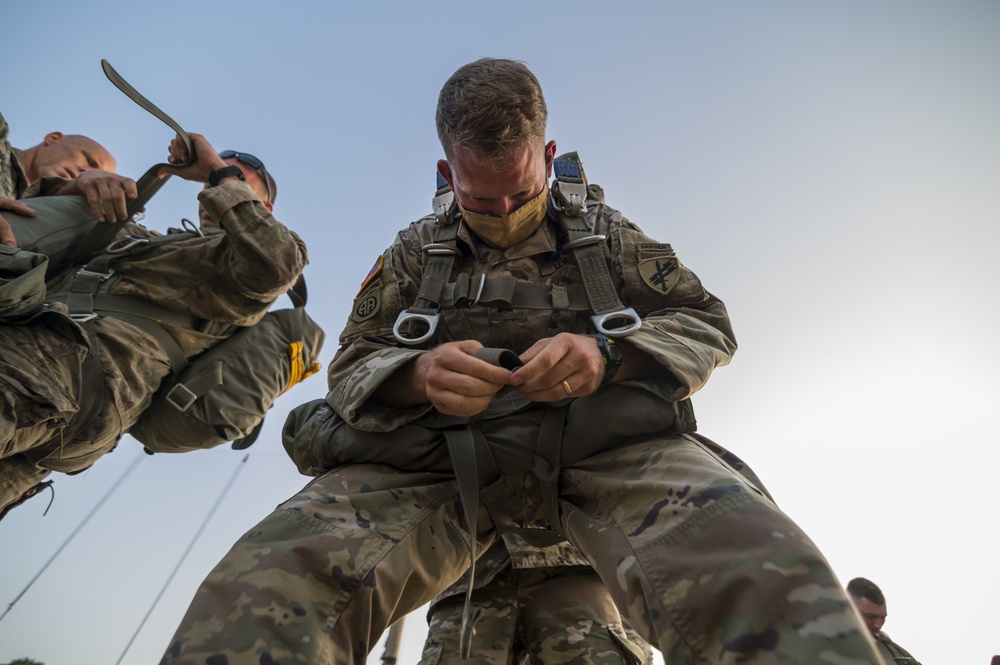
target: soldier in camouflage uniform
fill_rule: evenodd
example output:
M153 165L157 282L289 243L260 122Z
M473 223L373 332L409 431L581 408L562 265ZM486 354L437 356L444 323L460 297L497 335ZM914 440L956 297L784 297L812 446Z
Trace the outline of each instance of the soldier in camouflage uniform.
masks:
M877 649L893 663L897 665L921 665L907 650L897 644L882 630L887 614L886 600L884 594L876 584L865 578L860 577L850 580L846 589L876 644Z
M420 665L478 664L487 665L526 665L532 662L548 663L651 664L653 650L623 620L603 584L579 552L568 543L532 551L513 560L502 541L490 548L477 562L473 602L483 613L476 625L476 638L469 659L461 658L459 649L466 580L462 579L431 603L427 616L428 632ZM588 203L599 204L605 201L603 188L592 183L587 186Z
M671 663L782 663L874 664L880 661L842 587L814 543L757 487L693 436L687 401L736 350L725 308L665 244L654 241L609 206L587 209L588 247L598 247L618 297L641 317L641 327L619 340L621 367L612 374L614 355L603 353L590 312L576 308L584 279L568 243L562 212L575 204L546 190L557 146L544 140L545 108L537 79L520 62L484 59L458 69L438 98L438 129L447 159L438 163L456 198L454 205L403 229L364 281L329 373L330 393L290 439L330 469L244 535L202 584L161 661L165 665L362 663L384 629L474 571L471 549L478 555L510 533L555 531L576 547L601 578L623 617ZM479 505L462 504L472 467L450 464L449 452L462 456L465 436L485 445L500 476L482 488ZM433 338L414 344L421 334L393 324L440 285L440 318ZM513 350L522 366L487 363L484 348ZM517 293L549 293L548 307L520 307L508 288ZM560 436L563 444L555 461L536 454L536 442ZM433 269L444 253L454 257L445 275ZM477 616L472 610L462 616L465 635Z
M0 323L0 511L4 511L34 494L50 471L73 473L88 468L97 458L111 451L147 406L170 369L168 353L149 333L115 316L99 316L93 324L104 383L104 399L97 414L82 425L76 419L89 386L84 385L82 368L90 346L85 329L70 317L65 302L49 302L42 311L26 319ZM238 327L257 324L273 302L295 283L308 259L303 241L271 215L274 186L268 173L244 166L236 159L223 160L203 136L192 134L198 161L186 167L164 167L164 172L199 182L218 181L199 194L202 227L220 226L225 232L207 233L165 245L116 264L111 278L102 282L97 294L121 295L158 304L184 315L162 324L188 359L228 338ZM63 184L60 194L100 193L109 219L125 219L125 197L136 195L134 181L95 169ZM56 299L68 289L75 269L48 281L48 293ZM120 233L146 239L156 234L129 221ZM171 162L184 161L187 151L178 138L171 143Z
M44 177L74 178L85 171L92 169L111 171L116 170L116 161L104 147L87 137L76 135L64 135L60 132L49 133L40 144L26 150L20 150L11 146L8 139L9 128L4 117L0 113L0 210L11 210L24 215L32 215L31 209L15 200L23 196L32 183ZM16 247L16 242L5 219L0 214L0 243Z

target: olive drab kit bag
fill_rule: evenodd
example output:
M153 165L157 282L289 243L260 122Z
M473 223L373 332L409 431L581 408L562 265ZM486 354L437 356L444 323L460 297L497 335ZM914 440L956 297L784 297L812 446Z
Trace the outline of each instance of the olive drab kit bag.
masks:
M5 212L20 246L18 250L0 245L0 322L16 323L41 311L45 300L65 302L72 318L84 329L91 348L83 366L80 412L63 436L70 440L100 411L103 397L103 374L97 352L95 318L112 315L140 328L154 338L169 356L171 371L136 424L128 431L151 452L180 452L216 446L232 440L235 449L246 448L256 440L266 414L279 394L320 369L317 360L325 337L321 327L305 312L306 286L302 277L288 293L294 307L268 312L255 326L241 327L196 318L145 300L108 294L108 286L114 282L114 265L124 259L141 259L143 254L159 246L210 233L225 233L222 229L190 229L151 238L116 238L125 223L97 223L85 198L78 196L56 196L31 199L36 218ZM160 321L231 336L189 361ZM182 166L195 162L194 146L186 132L172 119L134 89L104 60L101 65L109 80L134 101L173 129L186 145L190 160ZM158 170L167 164L155 164L137 182L138 198L128 201L128 217L132 220L169 178L157 178ZM46 293L46 280L75 267L79 270L54 293Z
M305 312L305 281L301 279L289 293L295 308L269 311L257 325L240 329L227 340L201 354L182 370L172 367L172 373L129 433L151 452L181 452L216 446L232 440L234 449L248 448L257 438L266 413L281 393L321 369L316 361L324 340L324 332Z

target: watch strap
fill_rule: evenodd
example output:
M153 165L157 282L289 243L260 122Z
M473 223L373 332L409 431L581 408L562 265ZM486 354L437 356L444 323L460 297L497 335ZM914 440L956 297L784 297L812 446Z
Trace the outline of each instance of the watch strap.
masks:
M224 179L230 177L238 177L241 181L246 182L246 176L238 165L226 165L226 166L210 171L208 177L207 182L210 187L215 187Z

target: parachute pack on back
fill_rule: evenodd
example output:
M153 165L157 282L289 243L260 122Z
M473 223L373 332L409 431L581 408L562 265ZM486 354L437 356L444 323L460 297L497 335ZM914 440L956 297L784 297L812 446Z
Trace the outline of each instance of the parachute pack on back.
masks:
M180 452L213 447L232 440L236 449L246 448L256 440L266 413L280 394L320 369L317 359L324 340L324 333L305 311L305 283L302 279L289 294L295 304L294 308L269 311L257 325L240 329L227 340L199 355L183 370L169 377L129 433L153 452Z

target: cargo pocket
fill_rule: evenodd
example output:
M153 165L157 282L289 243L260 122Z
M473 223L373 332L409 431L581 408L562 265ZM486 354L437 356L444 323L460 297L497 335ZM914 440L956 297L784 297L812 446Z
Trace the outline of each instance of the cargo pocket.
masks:
M40 310L46 296L45 275L48 263L48 257L40 254L10 247L6 245L0 245L0 321L30 316Z

